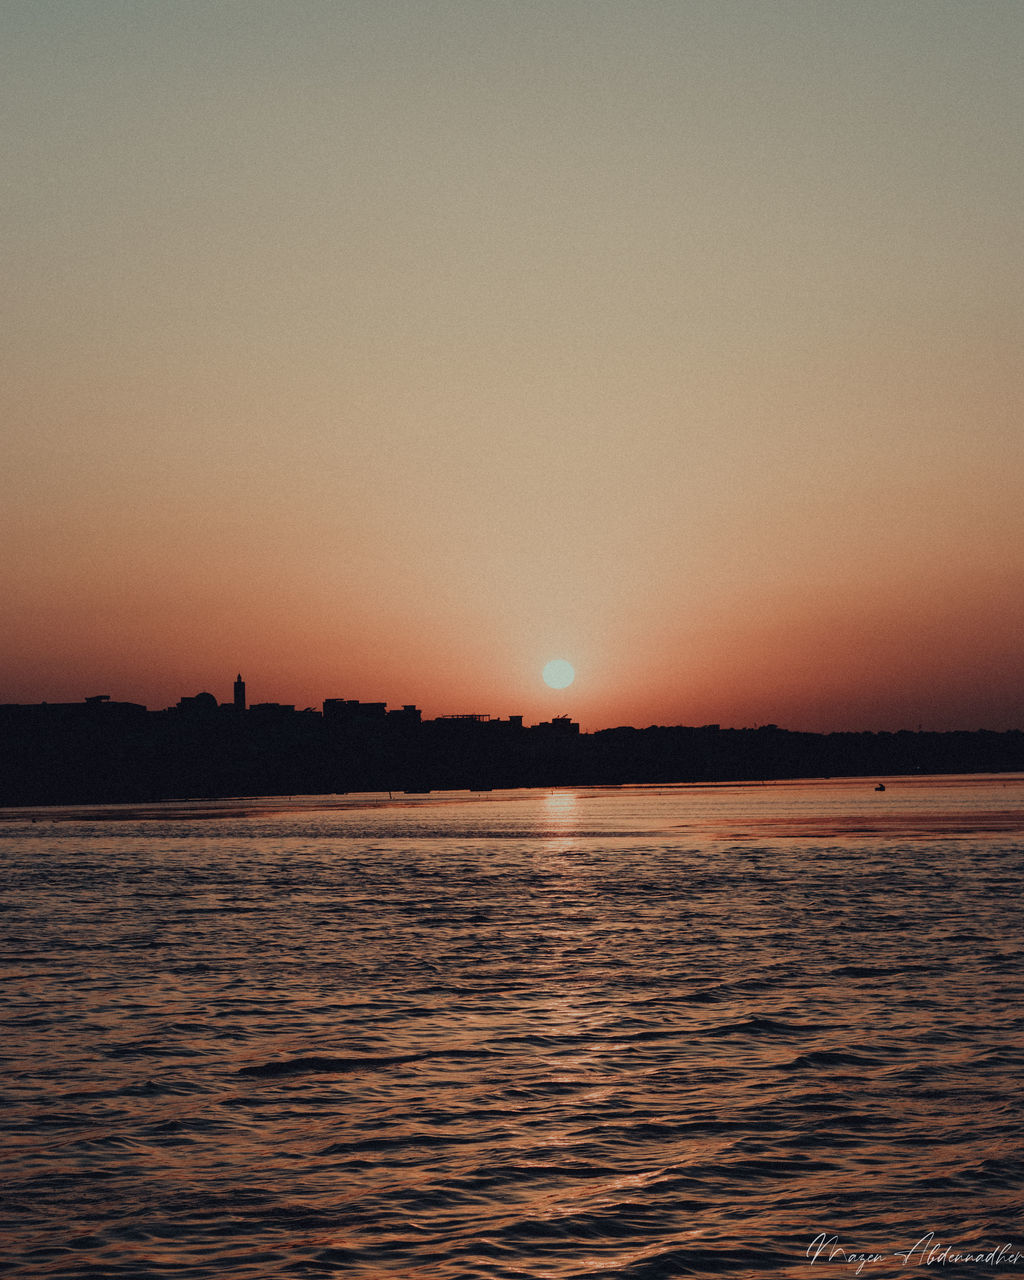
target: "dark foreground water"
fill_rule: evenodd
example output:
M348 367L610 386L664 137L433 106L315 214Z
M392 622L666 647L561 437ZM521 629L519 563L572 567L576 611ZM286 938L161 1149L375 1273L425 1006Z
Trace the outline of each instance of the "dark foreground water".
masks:
M1019 894L1024 848L1024 781L999 778L797 784L498 793L474 796L157 806L151 810L0 813L4 1167L0 1270L11 1276L516 1278L730 1276L991 1276L1024 1272L1022 1073L1024 962Z

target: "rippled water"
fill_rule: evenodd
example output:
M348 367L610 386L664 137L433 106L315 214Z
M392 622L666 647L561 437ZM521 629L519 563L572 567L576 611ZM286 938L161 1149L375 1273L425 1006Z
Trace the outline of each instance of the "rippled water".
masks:
M0 1269L13 1276L530 1278L707 1276L992 1275L1023 1270L1021 1085L1024 966L1019 891L1024 848L1024 780L1008 778L822 783L263 801L1 815L5 1200L0 1238Z

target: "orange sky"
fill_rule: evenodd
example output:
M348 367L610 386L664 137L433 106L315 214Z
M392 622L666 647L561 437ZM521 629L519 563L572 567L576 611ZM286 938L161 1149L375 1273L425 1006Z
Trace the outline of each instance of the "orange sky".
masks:
M0 79L6 135L4 465L0 473L0 702L74 699L99 692L160 707L207 687L225 701L240 669L253 699L312 705L336 696L538 719L568 712L590 730L617 723L777 723L793 729L1024 728L1022 339L1024 15L1018 3L909 0L898 6L754 0L520 3L437 0L235 5L39 1L0 8ZM539 672L555 656L575 664L575 685L548 691Z

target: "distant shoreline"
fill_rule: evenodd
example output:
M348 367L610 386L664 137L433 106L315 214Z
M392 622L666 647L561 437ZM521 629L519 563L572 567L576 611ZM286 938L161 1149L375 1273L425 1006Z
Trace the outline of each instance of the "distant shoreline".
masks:
M278 795L190 799L174 798L160 801L89 804L9 806L0 807L0 832L5 824L49 826L88 823L201 822L275 817L321 812L424 810L443 805L527 801L539 790L578 791L594 795L627 793L698 792L708 790L811 786L843 788L851 797L865 795L884 780L888 801L905 798L909 790L946 784L989 786L1000 783L1006 786L1024 783L1024 772L979 774L890 775L881 780L877 775L836 778L808 777L762 781L719 781L690 783L614 784L561 788L507 788L484 793L459 789L416 794L378 792L322 795ZM883 834L992 834L1024 830L1024 808L934 812L925 822L915 810L894 808L880 797L867 820L862 813L831 815L824 825L821 815L781 821L769 812L753 823L757 831L734 836L742 840L758 833L771 837L878 835Z

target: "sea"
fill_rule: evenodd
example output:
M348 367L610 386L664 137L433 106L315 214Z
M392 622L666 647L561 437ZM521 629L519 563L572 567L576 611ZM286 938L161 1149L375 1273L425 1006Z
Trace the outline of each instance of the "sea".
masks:
M1024 944L1020 889L1024 852L1024 776L803 780L758 784L288 797L0 812L2 1190L0 1272L11 1277L174 1277L183 1280L350 1277L354 1280L556 1280L683 1277L968 1277L1024 1274Z

